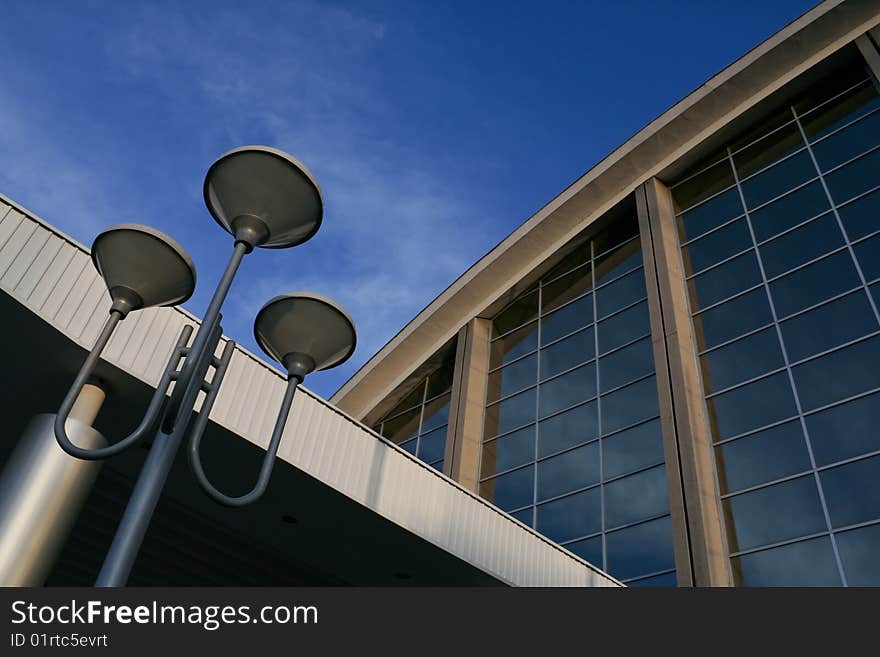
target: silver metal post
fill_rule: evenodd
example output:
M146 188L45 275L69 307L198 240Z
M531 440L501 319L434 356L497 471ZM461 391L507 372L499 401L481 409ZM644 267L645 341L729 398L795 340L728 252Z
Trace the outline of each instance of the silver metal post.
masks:
M89 493L101 467L101 462L80 460L65 453L56 442L54 431L55 414L39 414L29 423L0 476L0 586L38 586L44 583ZM91 426L104 400L104 391L96 385L86 384L76 399L66 424L66 431L77 447L90 449L104 447L107 441Z

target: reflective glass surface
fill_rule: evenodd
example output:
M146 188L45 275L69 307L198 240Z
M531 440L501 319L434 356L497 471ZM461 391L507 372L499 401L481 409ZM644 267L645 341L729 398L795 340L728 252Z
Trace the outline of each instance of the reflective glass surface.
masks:
M849 586L880 587L880 569L876 568L877 556L880 552L880 523L869 526L840 533L836 535L836 541Z
M869 528L880 522L880 455L880 391L880 316L877 305L880 289L880 184L880 93L853 48L851 62L792 99L721 151L729 156L714 167L710 177L699 165L672 189L684 265L693 274L687 281L707 405L714 440L715 464L722 496L736 582L742 585L835 585L880 580L880 560L869 563L863 546L877 546ZM702 203L698 187L701 175L708 181L730 181L728 189ZM849 557L855 577L843 579ZM833 544L838 545L842 569L834 556ZM725 210L713 214L710 202Z
M515 301L504 311L526 324L519 327L505 316L501 325L509 331L492 338L481 475L483 496L502 501L507 508L525 507L516 516L531 524L530 510L535 510L536 529L600 567L626 571L628 577L648 576L668 567L673 544L669 533L648 530L669 525L663 451L645 275L633 197L611 211L606 227L577 247L537 283L537 301ZM622 530L606 551L602 531L658 517L662 522L635 530ZM536 303L540 315L537 323L530 318ZM718 202L708 201L706 206L721 207Z
M752 553L732 559L735 582L740 586L767 586L776 587L809 586L829 587L841 585L841 580L837 570L831 543L827 536Z
M724 506L729 519L728 528L731 551L745 550L827 530L814 478L811 474L803 477L737 495L726 500Z
M609 570L613 570L618 578L624 580L646 574L674 568L672 545L672 530L669 516L608 533L606 538L609 556Z
M805 438L799 421L795 420L716 446L716 461L719 471L719 482L723 493L734 492L810 470L811 466Z

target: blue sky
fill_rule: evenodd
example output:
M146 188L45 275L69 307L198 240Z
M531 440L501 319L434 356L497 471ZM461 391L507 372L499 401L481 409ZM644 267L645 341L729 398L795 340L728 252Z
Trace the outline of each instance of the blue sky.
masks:
M359 328L359 350L343 367L310 376L306 386L327 397L465 269L565 187L665 109L815 3L801 0L717 2L426 2L222 2L87 2L8 0L3 5L5 31L0 43L0 191L87 245L107 225L122 222L148 223L168 233L187 249L197 264L200 287L185 307L200 316L232 246L205 209L200 192L206 169L216 157L235 146L258 143L285 149L307 165L320 183L325 199L325 221L316 238L294 250L257 252L247 258L224 310L224 331L255 353L251 320L264 301L285 290L310 290L335 298L351 312Z

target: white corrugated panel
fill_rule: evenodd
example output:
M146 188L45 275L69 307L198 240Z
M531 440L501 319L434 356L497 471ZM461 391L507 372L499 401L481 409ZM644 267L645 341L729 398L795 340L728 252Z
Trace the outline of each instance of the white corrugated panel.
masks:
M618 586L616 581L559 547L382 438L303 387L293 407L278 454L283 459L404 528L503 581L518 586ZM0 196L0 288L84 348L91 348L109 309L109 297L89 258L88 250L13 203ZM211 416L213 421L257 445L266 446L283 395L284 381L279 372L240 347L234 354ZM116 329L103 358L149 384L155 386L182 328L197 321L183 310L162 308L133 313Z

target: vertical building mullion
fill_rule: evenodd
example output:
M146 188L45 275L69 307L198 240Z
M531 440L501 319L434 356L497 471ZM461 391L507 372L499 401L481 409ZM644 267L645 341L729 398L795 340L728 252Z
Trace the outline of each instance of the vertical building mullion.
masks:
M608 565L605 513L605 493L604 488L605 473L604 475L602 408L600 371L599 366L598 311L596 283L595 252L595 241L591 238L590 246L591 288L593 312L593 321L595 366L597 417L600 499L600 525L603 561L602 568L607 571Z
M842 583L846 586L847 582L834 535L823 487L818 472L813 449L788 354L782 334L778 316L767 278L761 254L757 242L751 221L751 216L746 203L739 177L731 151L728 146L727 153L735 184L745 214L745 218L757 261L762 282L770 308L775 330L782 353L785 368L795 402L798 418L804 438L809 457L815 484L817 488L821 506L829 535L835 560ZM797 118L796 114L792 108L793 115Z
M430 376L425 378L423 386L422 397L420 409L420 416L416 442L415 456L420 459L420 444L422 435L422 431L427 395L428 383Z
M646 260L645 274L654 284L648 284L648 300L655 355L664 455L666 466L671 518L673 525L675 563L680 586L727 586L731 585L730 564L723 525L719 492L712 452L712 435L706 409L699 369L696 342L687 295L684 270L670 190L660 181L654 177L642 185L636 197L643 248ZM647 265L649 260L653 265L653 272Z
M543 281L539 281L537 293L538 298L537 313L537 349L536 353L535 392L534 435L535 441L533 468L534 468L533 479L532 527L537 528L538 481L538 460L539 456L538 433L538 423L540 412L540 399L541 389L540 382L541 376L540 367L542 343L542 322L543 300Z
M454 446L452 450L450 476L469 490L478 493L480 480L486 406L486 395L491 337L491 320L480 318L473 318L459 334L460 341L464 336L465 340L459 374L460 380L455 389L459 391L458 409L454 425Z

